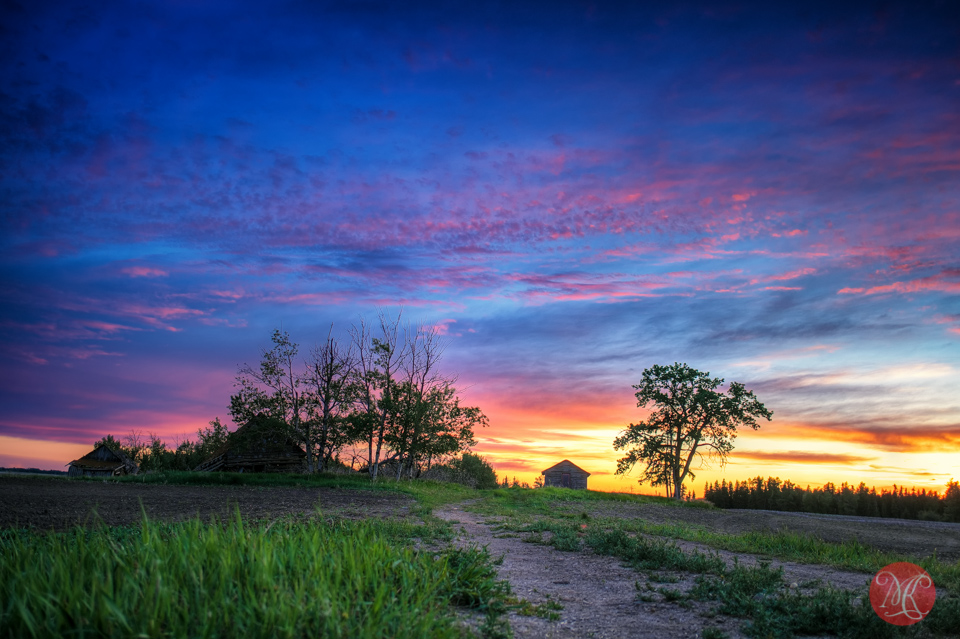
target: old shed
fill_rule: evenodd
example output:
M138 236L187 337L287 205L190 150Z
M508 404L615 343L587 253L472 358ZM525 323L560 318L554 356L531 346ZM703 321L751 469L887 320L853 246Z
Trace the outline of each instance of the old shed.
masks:
M290 436L285 424L278 420L258 415L229 435L227 442L207 459L196 467L195 471L248 472L299 472L303 469L306 453Z
M568 460L564 460L547 469L543 470L541 474L544 476L544 486L562 487L587 490L587 479L590 473L577 466Z
M121 450L115 450L109 446L101 443L96 446L90 453L68 464L68 476L96 476L107 477L137 474L138 470L137 464Z

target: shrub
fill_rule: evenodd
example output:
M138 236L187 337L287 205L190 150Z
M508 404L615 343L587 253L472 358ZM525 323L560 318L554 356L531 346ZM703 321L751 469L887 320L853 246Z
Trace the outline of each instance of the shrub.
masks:
M470 453L465 453L459 458L454 459L446 464L435 465L420 478L459 483L473 488L484 489L491 489L499 487L496 473L490 464L483 457Z
M470 453L465 453L458 459L452 460L451 465L458 474L460 483L465 483L479 489L492 489L498 487L497 475L491 465L481 456Z

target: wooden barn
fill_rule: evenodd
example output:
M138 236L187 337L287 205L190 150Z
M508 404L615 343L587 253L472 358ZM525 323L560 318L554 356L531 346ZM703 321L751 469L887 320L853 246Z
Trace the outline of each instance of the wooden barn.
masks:
M306 453L289 435L285 425L277 420L258 415L229 435L227 442L207 459L196 467L194 471L247 472L273 472L294 473L303 471Z
M68 464L68 476L92 476L107 477L138 474L138 465L122 451L113 449L105 444L99 444L88 454Z
M549 486L570 488L587 490L587 479L590 473L580 468L568 460L564 460L547 469L543 470L541 474L544 476L544 487Z

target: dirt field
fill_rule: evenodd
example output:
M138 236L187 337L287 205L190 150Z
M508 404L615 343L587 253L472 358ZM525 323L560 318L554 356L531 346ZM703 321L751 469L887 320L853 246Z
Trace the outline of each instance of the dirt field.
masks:
M319 507L322 514L352 517L404 516L414 502L412 498L386 491L346 490L294 487L197 486L115 483L92 481L71 481L59 478L12 475L0 475L0 527L28 527L46 530L60 530L95 521L94 513L109 526L137 523L142 517L141 505L151 519L162 521L179 521L198 515L205 519L215 516L230 517L238 507L245 519L273 518L283 515L313 516Z
M730 533L785 530L810 534L829 542L841 542L854 539L865 545L910 557L925 557L934 553L943 561L960 561L960 524L896 519L858 517L750 510L712 510L697 508L679 508L654 504L632 505L608 504L594 509L592 515L626 518L636 517L655 523L681 522L699 525L717 532Z
M190 486L70 481L57 477L0 474L0 528L17 526L60 530L93 521L93 511L109 526L136 523L141 517L141 504L150 518L163 521L183 520L198 514L203 518L232 515L237 507L245 518L274 518L281 515L313 516L318 508L325 514L352 517L404 516L413 504L413 499L393 492L300 487ZM655 504L630 505L617 502L592 506L589 515L641 519L656 523L682 522L700 525L719 532L736 533L751 530L769 531L782 529L814 535L826 541L836 542L855 539L866 545L912 557L923 557L934 553L945 561L960 561L960 524L759 511L680 508Z

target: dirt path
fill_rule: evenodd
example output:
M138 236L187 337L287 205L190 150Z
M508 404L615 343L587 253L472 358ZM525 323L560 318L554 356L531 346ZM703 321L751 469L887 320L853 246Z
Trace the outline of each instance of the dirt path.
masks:
M647 588L648 577L625 566L616 558L595 555L589 552L561 552L547 546L524 542L520 538L498 534L493 524L485 523L485 517L464 510L463 505L446 507L435 512L438 517L457 523L460 530L459 543L486 546L494 557L504 557L499 570L500 577L509 581L515 595L534 604L542 604L552 599L564 605L559 622L511 613L509 621L517 639L592 637L600 638L653 637L669 639L699 637L706 626L723 630L731 638L744 636L739 632L740 620L717 616L712 618L699 615L709 606L695 602L688 608L664 600L662 596ZM804 590L820 583L847 589L859 588L869 583L870 575L834 569L826 566L773 561L772 566L782 566L788 583L795 583ZM704 545L679 541L678 545L686 551L715 552L730 565L736 557L742 564L752 564L758 560L756 556L715 550ZM683 573L668 573L669 583L650 582L650 588L665 587L685 591L693 587L695 575ZM641 589L651 601L645 601L638 597L638 582Z
M524 542L517 538L496 536L481 516L450 506L433 512L436 516L458 524L461 532L459 543L486 546L494 557L504 556L503 564L499 568L500 577L510 582L514 595L540 605L551 599L562 603L561 620L553 621L511 613L509 619L516 639L596 638L603 639L642 637L669 639L690 639L701 636L703 627L718 627L726 631L731 638L743 636L735 629L740 623L734 620L703 619L695 608L688 610L674 604L641 601L637 597L636 583L643 576L626 567L617 559L585 553L560 552L550 547Z

